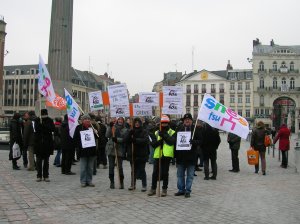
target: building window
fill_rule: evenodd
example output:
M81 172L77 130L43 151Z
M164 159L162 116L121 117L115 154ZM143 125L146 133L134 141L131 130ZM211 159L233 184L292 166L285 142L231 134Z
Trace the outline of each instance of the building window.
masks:
M284 60L281 64L281 68L286 68L286 64Z
M235 103L235 96L234 95L230 95L230 103Z
M252 73L248 72L246 74L246 79L251 79L251 74Z
M290 79L290 89L295 89L295 81L293 77Z
M265 115L269 115L269 109L265 109Z
M186 93L191 93L191 85L187 85L186 88Z
M275 71L277 71L277 63L278 62L274 61L272 66L272 70Z
M277 78L275 76L273 79L273 89L277 89Z
M194 108L194 110L193 117L196 118L198 117L198 107Z
M220 84L219 85L219 91L220 93L224 93L224 84L222 83Z
M246 103L250 103L250 95L246 95Z
M240 81L238 84L238 90L242 90L242 83Z
M238 109L238 113L241 117L242 115L242 109Z
M250 116L250 110L248 109L246 109L245 113L246 111L246 117L249 118Z
M186 95L186 106L190 106L191 104L191 96L190 95Z
M206 93L206 84L202 84L202 93Z
M194 84L194 93L198 93L198 84Z
M238 97L238 103L241 104L242 102L242 96L240 94Z
M291 62L290 65L290 71L294 71L294 62Z
M215 93L216 91L216 84L211 84L211 93Z
M194 106L198 106L198 95L194 95Z
M246 90L250 90L250 82L246 82Z
M260 109L260 114L263 115L264 115L264 109Z
M230 83L230 90L235 90L235 83Z
M260 88L264 88L264 78L262 77L260 77Z
M264 62L262 60L259 64L259 71L264 71Z
M264 104L264 96L262 94L260 97L260 106L263 106Z
M186 113L190 113L190 108L186 108Z
M219 98L221 104L225 105L224 104L224 95L221 94L220 96L220 100Z
M255 109L255 115L259 115L259 109Z

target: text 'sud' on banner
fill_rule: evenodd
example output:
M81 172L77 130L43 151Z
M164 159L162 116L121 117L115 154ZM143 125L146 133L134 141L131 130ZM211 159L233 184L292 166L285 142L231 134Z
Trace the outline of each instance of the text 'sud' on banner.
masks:
M79 107L78 105L73 98L65 88L65 97L67 105L68 122L69 126L69 133L72 138L73 138L76 126L78 125L78 119L80 115Z
M165 114L182 114L183 112L183 87L179 86L163 86L163 102L162 113Z
M55 100L56 94L55 94L51 78L47 68L40 54L39 57L39 65L38 84L38 89L41 94L46 97L47 100L52 103Z
M209 94L205 94L198 115L198 119L203 121L207 123L213 127L218 129L233 133L245 139L246 139L249 132L249 125L246 119L242 117L232 110L219 102L213 97Z
M88 94L89 98L90 110L93 111L102 110L104 108L103 105L102 92L100 91L96 91L94 92L89 92Z

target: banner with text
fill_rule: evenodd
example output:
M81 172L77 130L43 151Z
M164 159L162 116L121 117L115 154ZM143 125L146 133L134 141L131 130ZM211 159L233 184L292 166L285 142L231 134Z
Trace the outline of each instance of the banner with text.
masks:
M218 129L233 133L245 139L247 138L249 131L249 125L246 119L242 117L232 110L226 107L209 94L205 94L198 114L198 119L208 123L210 125Z
M111 115L109 116L114 117L130 117L130 114L129 105L125 104L121 105L110 105L110 111Z
M147 104L153 106L159 106L159 93L155 92L142 92L140 93L139 94L139 103L142 103Z
M133 103L133 116L152 116L152 106L147 103Z
M104 109L103 104L102 93L101 91L97 91L95 92L90 92L88 93L89 99L90 109L91 111L95 111Z
M163 102L162 113L165 114L182 114L183 112L183 88L180 86L163 86Z
M65 93L65 97L67 105L68 122L69 126L69 133L72 138L73 138L75 129L78 124L78 119L80 115L79 107L78 105L66 89L64 89Z
M128 92L126 84L116 84L118 85L114 85L108 86L108 92L110 104L111 106L114 105L125 105L123 104L129 105L128 94Z
M41 94L46 97L47 100L52 103L55 100L56 94L55 94L51 78L46 66L40 54L39 57L39 65L38 84L38 89Z

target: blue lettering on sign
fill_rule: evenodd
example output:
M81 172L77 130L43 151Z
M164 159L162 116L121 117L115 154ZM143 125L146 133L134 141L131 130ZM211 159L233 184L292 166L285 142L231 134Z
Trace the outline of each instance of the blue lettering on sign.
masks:
M215 115L212 111L209 115L208 120L216 121L220 121L220 118L222 117Z

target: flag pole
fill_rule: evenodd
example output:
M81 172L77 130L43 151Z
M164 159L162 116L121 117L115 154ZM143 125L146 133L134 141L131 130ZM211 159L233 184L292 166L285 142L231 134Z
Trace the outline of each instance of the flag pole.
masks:
M158 168L159 172L158 179L158 197L162 196L160 194L160 187L161 171L161 161L163 146L163 142L160 146L159 151L159 161ZM162 129L161 122L162 113L162 109L160 105L160 124L159 131L163 130Z

